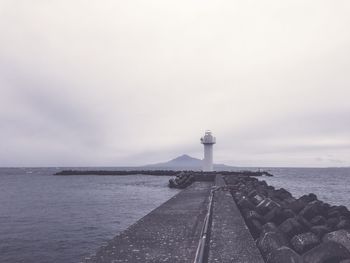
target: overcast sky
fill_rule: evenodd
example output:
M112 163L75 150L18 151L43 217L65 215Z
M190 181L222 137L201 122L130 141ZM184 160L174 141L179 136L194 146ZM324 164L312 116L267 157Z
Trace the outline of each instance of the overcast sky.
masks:
M199 139L206 129L211 129L217 138L214 153L215 162L243 166L350 166L350 1L298 0L275 1L189 0L122 0L89 1L85 0L0 0L0 166L96 166L139 165L167 160L184 153L201 158L203 149Z

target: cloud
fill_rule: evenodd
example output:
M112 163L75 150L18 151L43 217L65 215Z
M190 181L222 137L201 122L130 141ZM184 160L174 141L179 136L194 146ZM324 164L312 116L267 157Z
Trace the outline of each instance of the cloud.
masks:
M349 102L350 86L350 34L347 26L350 22L348 1L283 1L252 2L228 1L139 1L106 1L99 3L81 1L41 1L1 0L0 5L0 136L2 143L0 154L0 165L134 165L159 162L186 152L200 158L203 152L198 140L205 129L212 129L218 140L215 150L216 161L237 165L324 166L335 164L332 160L343 160L342 165L350 165Z

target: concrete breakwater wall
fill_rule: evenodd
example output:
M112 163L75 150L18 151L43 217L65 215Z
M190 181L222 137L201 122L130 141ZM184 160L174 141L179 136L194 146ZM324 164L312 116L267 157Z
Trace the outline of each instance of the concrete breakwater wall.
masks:
M316 195L312 194L305 195L297 199L284 189L276 189L265 182L254 177L236 174L223 175L217 174L214 181L195 181L171 199L150 213L109 242L107 246L100 248L95 255L85 259L84 263L133 262L203 262L274 263L350 263L350 212L345 206L332 206L319 200Z
M258 176L273 176L273 175L267 172L263 171L234 171L212 172L197 172L183 171L179 173L174 176L176 177L170 179L169 182L169 187L172 188L176 188L183 189L187 187L196 181L214 181L217 176L233 176L237 177Z
M112 175L116 176L135 175L141 174L146 175L167 176L174 176L181 172L180 171L170 170L64 170L53 174L56 175L62 176L79 175Z
M189 174L195 177L197 181L214 181L216 175L220 174L221 175L249 176L274 176L266 171L219 171L209 172L186 170L132 170L65 170L55 173L54 175L64 176L77 175L112 175L116 176L135 175L141 174L144 175L167 176L175 176L179 174Z
M84 263L138 262L191 262L202 263L206 262L215 263L220 262L263 263L263 259L252 238L242 216L229 191L225 188L222 176L218 175L215 181L196 181L165 203L160 206L118 235L105 246L100 248L95 255L84 259Z
M316 195L312 194L305 195L297 199L284 189L276 189L265 182L252 177L238 177L226 176L225 180L230 189L232 195L237 204L258 247L266 262L271 263L350 263L350 211L344 206L332 206L319 200Z
M196 252L208 205L208 198L213 182L195 182L186 189L182 191L147 215L118 235L105 246L100 248L94 255L83 260L84 263L101 263L126 262L193 262Z

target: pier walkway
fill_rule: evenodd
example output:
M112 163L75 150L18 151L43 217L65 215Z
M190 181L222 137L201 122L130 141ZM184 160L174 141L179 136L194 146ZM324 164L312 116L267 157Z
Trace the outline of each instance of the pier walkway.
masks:
M208 210L209 198L214 182L196 182L154 210L116 237L106 246L99 249L95 256L82 261L88 263L147 262L194 262L199 242L201 238L204 221ZM212 212L209 222L209 230L203 260L195 262L207 262L211 263L218 262L260 263L264 262L260 254L230 193L221 189L214 192L212 200ZM217 175L215 186L223 186L224 182L221 176Z
M198 244L199 238L207 208L210 189L213 184L212 182L196 182L157 208L109 242L107 246L102 248L97 252L96 256L84 262L110 263L113 262L193 262Z
M209 249L209 255L208 262L211 263L226 262L249 263L263 263L264 261L248 229L240 212L229 191L224 191L220 190L214 192L213 203L213 210L211 231ZM225 185L224 181L221 176L216 176L216 186L219 187Z

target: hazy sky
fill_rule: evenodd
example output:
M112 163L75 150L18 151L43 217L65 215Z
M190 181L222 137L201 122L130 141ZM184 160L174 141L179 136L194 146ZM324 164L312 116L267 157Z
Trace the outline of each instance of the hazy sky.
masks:
M88 165L95 166L138 165L163 161L184 153L201 158L203 150L199 140L205 129L211 129L217 138L214 154L215 162L236 165L263 166L350 166L350 1L298 0L275 1L191 0L122 0L89 1L85 0L0 0L0 166L37 166Z

